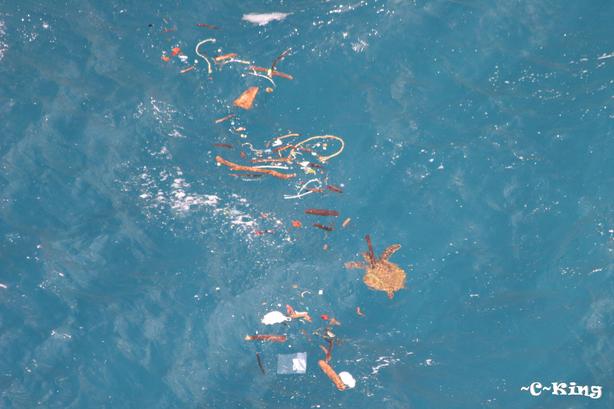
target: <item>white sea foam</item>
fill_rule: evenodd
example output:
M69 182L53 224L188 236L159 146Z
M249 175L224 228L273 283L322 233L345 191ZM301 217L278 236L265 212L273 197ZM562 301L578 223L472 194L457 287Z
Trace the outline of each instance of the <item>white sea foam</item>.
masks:
M6 52L9 48L7 43L4 41L6 33L5 28L5 22L1 20L0 21L0 61L2 61Z

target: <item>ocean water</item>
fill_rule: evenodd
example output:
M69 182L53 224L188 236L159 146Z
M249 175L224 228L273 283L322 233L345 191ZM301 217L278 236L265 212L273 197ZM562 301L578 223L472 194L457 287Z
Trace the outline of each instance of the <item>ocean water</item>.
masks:
M275 1L29 1L0 1L0 408L610 408L614 406L613 190L614 110L614 2L437 0ZM295 165L295 179L232 177L228 168L216 166L215 155L246 164L238 152L265 147L267 141L291 131L308 136L330 134L344 138L345 150L312 174ZM391 299L363 285L361 270L345 270L344 262L360 260L369 233L378 253L396 242L403 246L391 259L407 271L407 286ZM293 76L293 80L276 77L274 93L264 92L270 81L249 74L240 62L215 67L210 76L194 49L198 41L212 37L218 41L200 48L211 56L229 52L266 68L284 49L292 50L276 68ZM324 356L313 331L325 325L321 313L341 321L330 365L357 378L356 388L339 392L316 364ZM603 388L601 399L579 396L532 395L520 389L532 383L570 382ZM312 314L313 323L297 320L269 328L259 324L263 314L289 305ZM277 354L308 353L306 375L276 375ZM312 177L342 188L344 193L316 192L299 199L284 199ZM241 111L231 102L249 86L261 87L253 110ZM244 13L290 13L261 27L241 19ZM286 334L286 343L249 343L242 338L255 333ZM306 208L336 209L341 216L327 219L303 214ZM312 227L316 222L335 225L331 233ZM232 112L238 116L219 125L213 121ZM170 54L178 46L188 61ZM266 374L257 367L256 352L260 355ZM233 149L217 148L214 143L232 144Z

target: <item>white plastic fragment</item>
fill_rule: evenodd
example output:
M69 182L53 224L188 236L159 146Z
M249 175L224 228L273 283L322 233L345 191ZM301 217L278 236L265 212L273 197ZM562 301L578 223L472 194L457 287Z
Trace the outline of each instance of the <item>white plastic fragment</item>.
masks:
M351 389L355 387L356 382L355 378L348 372L344 371L338 374L341 379L346 386Z
M306 361L303 357L299 356L292 359L292 370L297 373L305 373L306 371Z
M261 26L265 25L272 21L281 21L287 17L291 13L272 12L274 13L263 13L261 14L257 13L252 13L242 15L242 20Z
M281 323L292 320L279 311L272 311L266 314L265 314L261 321L263 325L271 325Z
M300 352L295 354L279 354L278 359L277 374L305 374L307 366L307 354L304 352Z

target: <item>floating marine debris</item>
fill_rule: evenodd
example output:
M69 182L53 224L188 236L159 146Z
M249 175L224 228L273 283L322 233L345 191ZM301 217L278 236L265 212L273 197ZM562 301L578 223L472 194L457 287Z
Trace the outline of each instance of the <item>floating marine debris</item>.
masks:
M328 232L332 232L334 229L334 227L329 225L323 225L319 223L315 223L314 222L313 227L315 227Z
M295 174L287 174L275 171L275 170L253 166L245 166L234 163L226 160L220 156L216 156L215 161L220 164L228 167L232 170L239 171L244 171L254 173L258 173L267 174L271 176L283 179L288 179L292 178L296 176Z
M292 13L275 12L270 13L250 13L242 15L242 20L261 26L265 25L272 21L281 21L285 19L285 18Z
M217 124L223 124L230 136L212 144L218 150L225 149L232 162L218 155L214 158L218 165L226 167L231 171L229 175L247 182L270 176L282 179L293 179L293 194L283 195L284 199L295 200L312 194L334 196L344 193L344 184L334 185L328 164L343 152L345 145L343 138L333 135L319 135L301 138L300 134L292 132L269 139L261 149L253 148L259 141L247 140L250 135L238 116L240 110L251 110L261 87L268 94L275 92L276 81L293 80L293 75L278 70L278 66L292 53L292 48L287 48L268 65L259 66L249 58L227 49L212 47L219 41L214 38L207 38L197 42L193 52L198 58L193 59L188 54L189 50L180 48L177 44L162 51L162 61L175 68L189 80L199 79L198 73L207 70L207 81L213 81L212 71L222 71L228 63L244 64L240 74L258 77L258 84L247 89L233 101L232 106L226 106L224 116L213 120ZM366 236L368 251L362 254L366 261L345 263L346 268L360 268L366 271L362 280L371 289L386 292L389 298L393 298L395 292L405 287L406 275L402 268L388 260L401 246L395 245L388 247L379 258L375 256L370 238ZM356 381L349 372L336 373L332 366L333 348L343 344L334 332L341 323L326 313L319 316L326 322L326 327L310 333L321 338L325 342L320 347L326 356L317 363L321 369L340 391L355 387ZM325 240L333 230L349 227L351 219L344 214L340 228L336 220L341 216L339 211L320 208L326 205L313 203L315 208L304 209L304 221L288 218L298 237L308 232L303 227L311 227L322 230ZM291 305L286 305L286 312L272 311L265 314L260 323L267 326L283 324L287 330L300 324L300 332L311 342L311 337L306 330L314 322L307 311L296 311ZM278 373L306 374L306 353L278 356ZM269 349L293 346L287 344L277 345L288 341L288 336L255 331L255 335L244 336L246 341L270 342ZM281 21L290 14L284 13L250 14L243 15L243 20L263 26L272 21ZM267 374L261 355L256 352L256 360L261 373ZM217 26L199 22L196 27L217 31ZM253 235L273 234L275 230L254 230ZM354 308L357 317L366 317L359 307ZM311 293L308 289L300 292L301 299ZM174 27L163 31L168 32L177 31ZM329 224L311 223L309 219ZM322 249L330 249L327 242ZM319 290L317 294L322 295L324 290ZM266 96L261 95L262 102Z
M317 209L311 208L305 210L305 214L322 216L327 217L337 217L339 216L339 212L335 210L321 209Z
M379 258L375 256L370 237L368 234L365 238L368 246L368 251L362 254L366 263L358 262L349 262L344 265L349 269L365 269L365 274L362 281L371 289L387 292L388 298L392 299L395 292L405 288L406 272L397 265L387 260L402 246L398 244L391 245L385 250Z
M204 54L199 52L199 48L204 45L208 43L215 43L217 39L213 38L207 38L197 43L196 47L195 48L195 53L200 57L206 61L207 65L208 74L212 74L212 66L210 60L207 55Z
M286 305L287 313L290 318L295 319L303 319L307 321L308 322L312 322L312 318L310 316L307 312L303 312L295 311L293 307L289 305Z
M351 389L355 387L356 383L356 381L352 374L346 371L343 371L338 374L340 379L341 379L346 386Z
M324 360L318 360L318 364L322 370L329 378L334 383L338 390L343 391L347 388L343 381L330 365Z
M261 358L259 353L257 351L256 355L257 363L262 374L263 375L267 374L265 369Z
M238 98L233 101L233 105L243 109L248 110L252 109L254 101L259 90L259 87L254 86L249 88L242 93Z
M245 336L244 340L249 341L264 341L281 343L286 342L287 338L285 335L277 335L261 334L258 334L254 335L249 335Z
M230 114L215 120L215 123L218 124L226 121L235 117L237 115L233 114Z
M262 324L266 325L270 325L282 323L289 321L293 318L289 317L288 317L279 311L272 311L266 314L265 314L261 321Z

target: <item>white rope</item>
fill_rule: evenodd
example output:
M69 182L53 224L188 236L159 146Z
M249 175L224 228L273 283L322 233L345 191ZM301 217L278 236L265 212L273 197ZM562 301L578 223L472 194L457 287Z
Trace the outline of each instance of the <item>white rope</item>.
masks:
M259 74L255 72L249 72L246 74L264 78L271 82L274 87L276 87L276 85L274 81L269 77L261 74Z
M208 68L208 74L212 73L211 63L209 59L203 54L199 53L199 47L207 43L215 43L217 39L213 38L209 38L199 42L196 46L195 49L196 54L205 60L207 64Z
M314 193L314 191L312 190L307 190L309 185L312 183L317 182L317 187L314 188L317 189L321 188L322 184L321 180L316 178L317 179L311 179L301 186L296 195L283 195L284 199L298 199L310 194Z
M261 165L259 166L252 166L253 168L266 169L285 169L285 170L289 169L289 167L280 165Z

